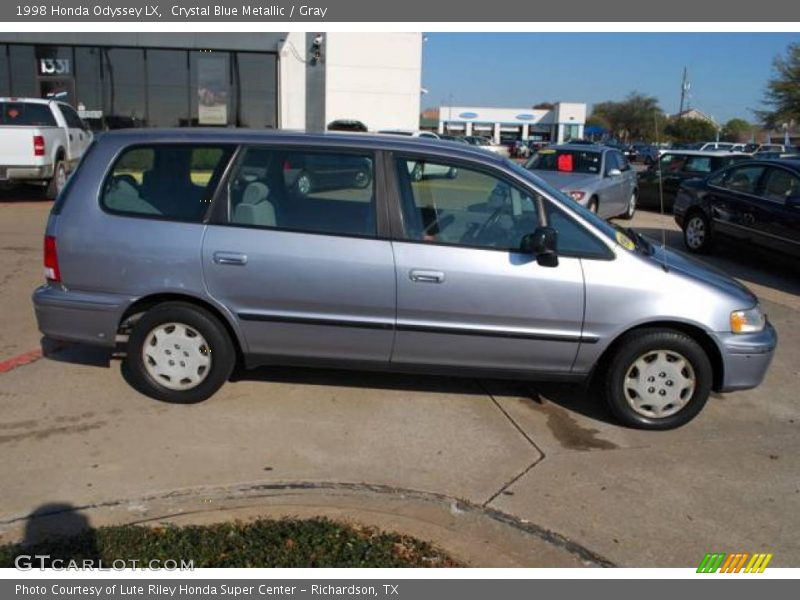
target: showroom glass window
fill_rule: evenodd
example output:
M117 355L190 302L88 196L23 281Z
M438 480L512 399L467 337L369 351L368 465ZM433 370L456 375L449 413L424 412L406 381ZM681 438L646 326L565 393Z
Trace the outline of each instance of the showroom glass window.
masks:
M176 127L188 125L189 107L189 72L187 60L188 56L186 51L172 50L155 50L149 49L146 54L148 126L155 127Z
M8 50L8 46L0 44L0 96L11 96Z
M189 97L191 126L224 126L236 123L235 100L231 83L231 56L229 52L193 52L189 52Z
M9 47L9 63L10 67L12 84L11 95L18 97L39 97L36 76L36 68L34 46L10 44Z
M235 56L235 70L239 104L238 125L242 127L259 128L275 128L277 124L277 69L276 58L273 54L237 52Z
M106 125L111 129L130 127L140 127L146 125L146 79L144 51L140 49L114 48L105 48L101 50L103 58L106 100L104 104L106 108Z
M101 54L100 49L88 47L75 47L75 75L76 95L78 103L83 105L84 110L102 114L103 108L103 88ZM93 117L89 120L94 127L99 129L100 117Z

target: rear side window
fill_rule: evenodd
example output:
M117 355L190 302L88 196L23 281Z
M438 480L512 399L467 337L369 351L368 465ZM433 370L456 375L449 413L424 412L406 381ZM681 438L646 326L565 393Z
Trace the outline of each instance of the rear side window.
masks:
M68 127L72 128L83 129L85 125L76 112L69 106L64 104L60 104L59 107L60 108Z
M104 185L100 203L107 211L128 215L193 222L202 222L216 188L233 151L233 146L175 144L132 147L124 151L114 165Z
M40 127L49 126L56 126L57 124L48 104L17 102L2 102L0 106L2 110L0 114L0 125L9 126L36 126Z
M374 237L376 233L376 219L374 185L374 162L371 154L354 154L342 152L322 152L261 147L251 147L245 151L228 183L229 222L238 225L337 235L364 236Z

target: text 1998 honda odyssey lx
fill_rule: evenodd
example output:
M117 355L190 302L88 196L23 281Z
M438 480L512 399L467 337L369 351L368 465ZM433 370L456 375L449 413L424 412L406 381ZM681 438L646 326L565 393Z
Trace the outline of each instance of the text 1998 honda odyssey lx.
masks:
M136 387L146 395L172 402L196 402L208 398L229 378L235 365L294 364L577 381L599 374L610 409L627 425L664 430L687 422L701 410L711 392L751 388L762 382L776 346L776 335L752 293L731 279L599 219L530 172L502 158L460 144L383 136L236 131L141 130L109 133L95 143L53 207L45 235L45 283L32 296L40 329L47 337L113 347L119 335L127 335L126 366ZM418 182L411 176L417 163L432 166Z

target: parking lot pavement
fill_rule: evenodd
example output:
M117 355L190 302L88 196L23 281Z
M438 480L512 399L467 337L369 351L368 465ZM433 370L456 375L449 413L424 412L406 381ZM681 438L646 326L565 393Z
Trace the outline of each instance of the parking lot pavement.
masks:
M340 506L343 485L390 494L360 510L415 532L434 516L427 509L390 519L391 512L414 503L417 494L440 500L451 517L469 513L460 502L504 520L499 511L541 535L530 539L531 551L540 558L512 564L575 565L576 551L564 551L570 544L623 566L693 566L709 551L772 551L774 566L800 565L800 479L797 390L800 379L796 358L800 347L798 289L791 263L732 248L707 259L754 285L778 330L781 342L766 383L755 390L715 397L695 422L671 432L640 432L618 427L591 394L566 386L293 369L261 369L225 386L217 396L199 405L174 407L135 394L120 375L119 362L74 346L55 350L52 357L0 372L0 448L5 459L0 467L0 540L13 537L29 512L56 502L103 512L102 522L155 518L164 511L192 513L208 496L196 490L223 489L218 495L239 500L230 490L261 485L321 485L315 500L297 500L298 514ZM30 291L41 279L41 239L48 208L45 203L0 203L0 301L0 364L37 348L39 340L30 303ZM469 545L456 520L432 528L440 544ZM649 234L663 218L641 212L632 224ZM483 533L475 533L476 549L488 543ZM282 493L289 511L296 496ZM542 539L560 542L543 549Z

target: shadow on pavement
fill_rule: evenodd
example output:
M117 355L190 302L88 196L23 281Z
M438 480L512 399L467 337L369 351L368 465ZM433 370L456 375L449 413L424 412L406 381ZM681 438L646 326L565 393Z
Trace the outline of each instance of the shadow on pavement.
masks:
M98 564L100 560L95 533L91 528L88 519L68 503L48 503L40 506L27 516L24 539L17 545L20 551L30 555L22 559L25 567L29 566L35 569L52 567L54 562L62 568L71 561L76 561L80 566L85 566L89 560L91 564ZM1 565L6 568L15 565Z
M51 201L45 195L45 187L18 185L10 187L0 188L0 204L30 202L34 201L43 203Z

